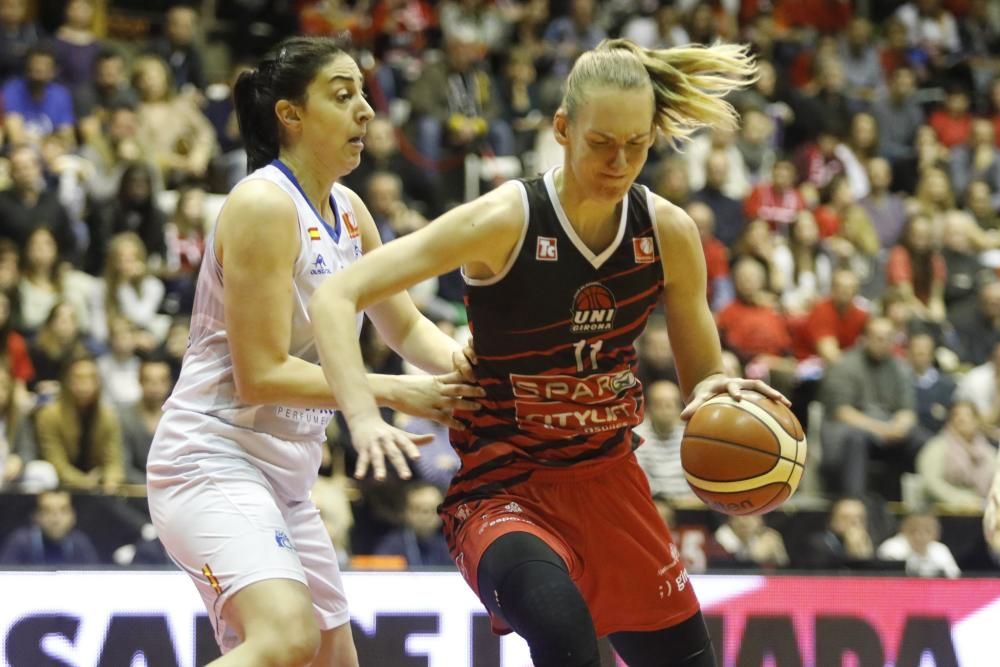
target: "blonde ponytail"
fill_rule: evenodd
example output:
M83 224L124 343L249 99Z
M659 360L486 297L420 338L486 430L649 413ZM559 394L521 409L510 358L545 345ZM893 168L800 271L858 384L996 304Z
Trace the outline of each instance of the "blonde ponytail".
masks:
M683 141L701 127L738 128L739 117L732 105L723 98L732 91L752 84L758 77L756 62L747 45L717 43L711 46L691 45L658 50L644 49L625 38L602 41L597 48L582 55L577 61L568 78L563 108L571 119L585 98L585 90L601 86L610 86L625 90L639 88L651 82L655 100L654 124L668 138L675 141Z

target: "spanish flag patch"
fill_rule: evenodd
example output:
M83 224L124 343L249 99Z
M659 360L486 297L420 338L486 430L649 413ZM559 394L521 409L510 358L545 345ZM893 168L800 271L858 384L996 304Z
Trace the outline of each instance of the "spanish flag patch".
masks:
M311 227L307 229L309 236L310 240L317 241L321 240L321 235L318 227Z

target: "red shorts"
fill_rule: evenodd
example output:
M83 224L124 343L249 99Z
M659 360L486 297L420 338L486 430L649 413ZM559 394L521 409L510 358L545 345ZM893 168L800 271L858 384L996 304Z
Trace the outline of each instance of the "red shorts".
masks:
M620 631L649 631L673 626L689 618L700 608L681 558L666 526L653 503L648 482L633 454L613 465L577 474L567 470L541 475L487 500L474 500L442 510L453 558L466 581L478 596L477 567L484 552L497 539L508 532L527 532L540 538L562 558L587 603L599 637ZM501 619L491 616L493 630L501 635L512 631Z

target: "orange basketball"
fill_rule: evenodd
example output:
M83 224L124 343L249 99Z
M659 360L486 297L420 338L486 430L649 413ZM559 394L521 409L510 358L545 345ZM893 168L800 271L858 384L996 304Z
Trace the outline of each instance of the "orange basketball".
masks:
M786 406L758 393L744 390L738 402L727 394L715 396L698 408L686 427L681 446L681 461L688 482L695 494L714 510L731 515L762 514L777 508L795 492L803 475L807 448L804 432L798 420Z

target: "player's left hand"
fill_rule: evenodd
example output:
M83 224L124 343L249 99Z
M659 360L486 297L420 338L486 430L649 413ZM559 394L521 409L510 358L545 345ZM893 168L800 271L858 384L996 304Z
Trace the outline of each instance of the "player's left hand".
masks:
M473 366L478 363L471 338L461 350L454 351L452 357L454 370L456 370L464 381L472 383L476 382L475 372Z
M735 378L718 375L707 378L697 385L690 401L680 415L681 419L688 420L700 406L713 397L720 394L727 393L736 400L741 400L743 391L754 391L783 404L787 407L791 407L791 402L782 394L762 381L757 379Z

